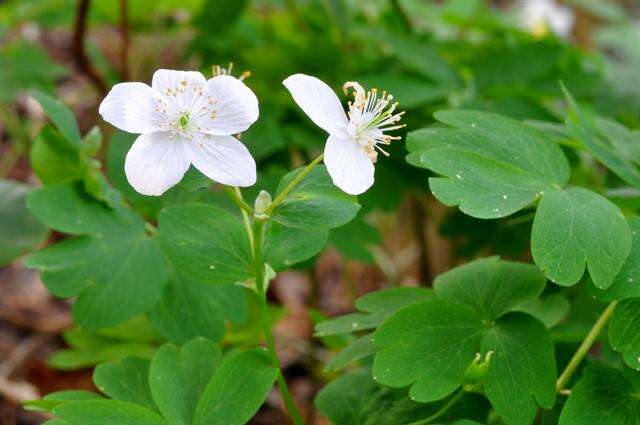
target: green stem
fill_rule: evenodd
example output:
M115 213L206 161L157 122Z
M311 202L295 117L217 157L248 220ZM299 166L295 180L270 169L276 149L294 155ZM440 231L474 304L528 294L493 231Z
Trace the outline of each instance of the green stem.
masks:
M283 202L286 197L296 185L314 169L317 164L323 160L325 154L321 154L316 158L301 171L277 196L271 204L265 211L268 216L279 204Z
M278 370L277 380L279 389L285 405L290 417L295 425L304 425L294 400L289 390L283 375L278 357L274 340L270 325L266 289L264 279L265 272L264 261L262 250L263 222L256 220L254 224L253 250L255 267L256 281L256 290L261 310L261 322L271 359L273 364Z
M251 246L253 246L253 231L250 219L248 212L241 208L240 209L243 219L244 224L248 235ZM241 191L239 187L233 187L235 193L240 200L244 203L243 197ZM249 206L246 203L244 204Z
M242 199L240 192L239 194L239 189L225 185L223 186L225 191L232 201L237 204L240 209L244 212L250 215L254 214L253 213L253 209Z
M456 404L460 400L464 394L464 390L460 389L444 406L432 415L426 418L413 422L407 425L421 425L428 424L438 419L450 410L452 406Z
M558 379L556 385L557 392L561 392L581 362L587 354L612 315L617 304L617 301L613 301L607 306L579 347Z

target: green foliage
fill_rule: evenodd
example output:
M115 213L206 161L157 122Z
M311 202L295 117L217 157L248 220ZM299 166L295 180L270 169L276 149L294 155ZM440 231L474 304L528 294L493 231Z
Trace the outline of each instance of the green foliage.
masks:
M400 310L385 321L372 337L378 350L375 356L373 371L375 380L393 387L411 386L410 397L420 403L438 400L450 394L461 385L469 385L469 368L476 355L488 364L488 369L480 375L483 379L483 388L492 405L507 424L529 424L535 416L538 404L549 410L555 403L555 379L556 371L553 346L550 334L540 321L524 313L510 312L518 303L533 298L542 290L544 278L534 266L508 262L492 258L475 261L446 273L435 284L438 299L410 305Z
M119 323L144 312L159 300L166 282L165 262L155 239L147 234L142 220L124 210L113 210L85 194L76 183L43 187L32 192L28 199L29 209L39 220L56 230L80 236L48 247L30 256L27 261L28 265L41 271L43 281L54 295L62 297L77 296L73 312L75 322L86 329L94 329Z
M333 228L341 226L352 220L360 208L355 197L344 193L334 185L324 165L319 165L294 188L274 211L272 217L274 221L288 227L303 228ZM294 170L282 178L278 186L275 197L296 177L300 170Z
M623 215L617 207L605 198L591 191L580 188L569 188L562 191L550 191L541 200L536 213L531 238L531 247L534 260L550 280L560 285L567 286L577 283L581 278L586 267L595 286L602 289L609 288L628 256L631 249L631 232Z
M446 205L459 205L461 211L478 218L495 218L508 216L530 204L546 192L565 185L569 176L568 163L560 148L543 133L509 118L483 112L463 111L437 112L436 119L455 128L433 128L420 130L410 133L406 148L411 152L407 159L411 164L429 169L446 177L429 178L430 187L435 196Z
M623 301L617 306L610 324L608 338L613 349L623 353L626 363L636 371L640 366L640 299L636 298Z
M581 379L572 390L571 394L561 414L559 425L575 425L589 423L596 425L616 425L621 424L635 425L640 424L640 401L637 394L640 389L640 383L638 372L626 368L622 370L599 365L588 367Z
M61 423L71 425L112 423L138 425L146 424L161 425L173 424L246 423L263 402L275 380L277 371L271 364L263 349L255 349L240 351L226 355L223 359L219 347L204 338L197 338L185 343L180 349L171 344L162 345L156 352L151 361L134 357L125 358L121 363L108 363L98 366L94 374L94 383L110 399L102 399L97 395L78 391L49 394L42 400L28 403L29 408L52 412Z
M181 273L190 278L209 284L228 284L245 281L253 274L250 244L248 237L239 219L222 209L214 206L201 204L192 204L171 207L162 211L159 220L159 234L163 249L173 266Z

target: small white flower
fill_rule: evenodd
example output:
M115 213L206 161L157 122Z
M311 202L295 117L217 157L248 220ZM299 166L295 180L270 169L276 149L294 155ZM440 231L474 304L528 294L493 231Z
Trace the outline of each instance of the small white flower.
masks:
M324 149L324 162L335 185L347 193L357 195L366 191L374 183L374 165L379 151L388 156L382 146L389 145L392 140L401 139L397 136L390 136L384 133L404 126L397 124L404 112L394 113L398 102L392 103L393 97L385 92L379 93L376 89L366 92L361 85L355 82L346 82L343 88L346 95L349 89L353 89L354 101L348 103L349 111L347 116L339 99L329 86L317 78L302 74L294 74L282 82L290 92L295 101L314 123L330 134Z
M575 18L573 11L570 7L557 4L554 0L520 0L517 6L518 13L521 27L535 36L541 37L547 34L549 30L561 38L568 39L574 24Z
M98 110L105 121L124 131L140 134L126 156L125 171L128 181L135 190L146 195L160 195L179 182L191 164L206 176L223 184L237 186L252 186L256 180L256 164L246 147L232 135L242 132L257 120L259 114L257 97L243 82L229 75L220 75L208 80L199 72L165 70L161 69L154 73L151 87L142 83L133 82L116 84L102 102Z

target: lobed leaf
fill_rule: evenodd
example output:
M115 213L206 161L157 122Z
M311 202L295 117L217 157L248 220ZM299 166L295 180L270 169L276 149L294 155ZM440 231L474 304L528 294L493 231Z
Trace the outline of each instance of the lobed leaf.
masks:
M531 243L532 254L535 262L550 280L560 285L569 286L576 284L582 277L586 267L595 286L601 289L609 288L622 267L631 250L631 231L621 211L607 199L586 189L573 187L562 191L554 190L546 194L541 200L536 213L533 225Z

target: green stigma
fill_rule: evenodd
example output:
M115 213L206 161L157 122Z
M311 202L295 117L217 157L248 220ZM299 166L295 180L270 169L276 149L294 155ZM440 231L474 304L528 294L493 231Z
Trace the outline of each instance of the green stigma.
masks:
M188 125L189 121L189 114L187 111L180 116L179 123L180 125L183 129Z

